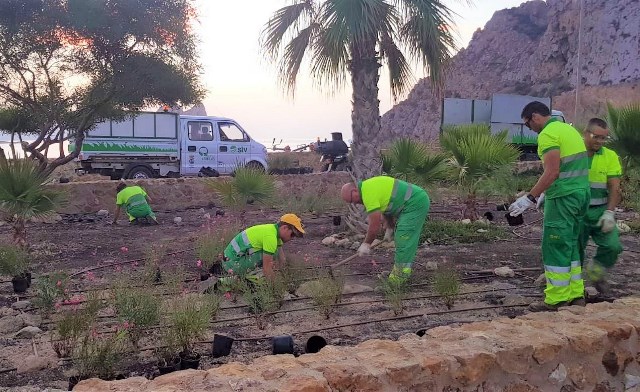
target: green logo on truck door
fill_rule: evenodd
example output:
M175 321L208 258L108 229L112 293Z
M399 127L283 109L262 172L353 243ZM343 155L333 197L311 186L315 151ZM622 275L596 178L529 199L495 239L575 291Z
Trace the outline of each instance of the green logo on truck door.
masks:
M249 151L248 147L244 147L230 146L230 149L229 149L231 153L245 153Z

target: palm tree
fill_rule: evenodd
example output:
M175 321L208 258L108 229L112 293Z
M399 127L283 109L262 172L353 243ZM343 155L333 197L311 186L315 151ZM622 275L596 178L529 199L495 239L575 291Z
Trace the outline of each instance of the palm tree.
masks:
M377 142L380 131L380 118L378 94L379 68L384 64L388 67L390 76L389 82L394 99L405 93L414 84L407 56L422 63L429 72L434 87L441 86L445 66L455 49L454 37L448 27L452 25L452 12L442 1L432 0L295 0L293 4L279 9L265 25L262 45L267 55L275 62L279 60L280 79L287 91L293 93L303 61L308 59L311 63L311 74L324 87L343 87L350 76L352 91L353 170L356 178L363 179L378 175L381 169Z
M626 172L630 165L640 165L640 104L638 103L619 108L617 108L609 103L607 104L608 112L608 121L611 133L611 138L610 147L620 155Z
M445 128L440 140L442 147L451 154L449 164L453 170L455 182L462 188L466 195L465 206L462 218L474 220L478 220L476 195L480 182L514 164L520 155L520 151L506 141L508 134L506 130L492 135L489 125L473 124L471 125L449 126Z
M26 232L26 223L29 219L45 217L53 213L55 209L62 201L62 193L47 188L45 184L48 179L48 175L44 174L35 161L28 159L16 159L9 161L4 156L0 156L0 211L13 221L13 237L16 244L22 247L27 247Z
M393 177L425 187L448 177L447 154L441 153L432 153L428 150L427 146L420 142L415 140L402 138L394 142L389 150L382 153L382 172Z

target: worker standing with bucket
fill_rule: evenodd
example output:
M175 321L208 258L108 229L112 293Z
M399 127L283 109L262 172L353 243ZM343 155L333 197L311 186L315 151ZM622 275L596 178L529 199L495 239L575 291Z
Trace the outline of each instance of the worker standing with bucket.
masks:
M562 306L578 304L584 305L584 286L580 258L579 238L589 203L589 160L583 139L576 129L551 117L550 109L543 103L535 101L526 105L521 114L521 118L527 127L538 134L538 154L543 162L544 172L533 188L510 205L509 209L511 216L516 216L544 201L544 217L542 247L542 256L547 284L544 301L535 302L529 305L529 311L538 311L555 310Z
M368 215L369 223L368 229L365 239L358 249L358 253L361 257L370 253L371 245L377 235L384 219L386 230L384 239L388 241L395 240L395 263L388 279L399 283L407 280L412 272L412 265L416 255L422 229L430 208L430 200L425 190L416 185L387 176L378 176L360 182L356 185L352 183L344 184L341 190L341 198L348 203L363 204ZM394 221L397 221L394 235Z

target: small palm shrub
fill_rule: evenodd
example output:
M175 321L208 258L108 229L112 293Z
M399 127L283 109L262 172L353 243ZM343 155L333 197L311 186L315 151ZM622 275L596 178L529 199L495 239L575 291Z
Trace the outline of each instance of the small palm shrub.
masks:
M448 163L452 171L452 179L462 190L466 196L463 218L478 220L476 196L480 182L500 171L512 166L516 161L520 154L519 150L507 142L507 130L492 135L489 125L481 124L446 126L440 138L441 145L451 156Z
M29 219L46 217L54 213L56 207L60 205L63 199L60 192L48 189L45 185L48 180L48 175L42 172L35 161L27 159L18 159L9 161L0 154L0 211L12 219L13 237L16 244L26 247L27 243L26 234L26 223Z
M273 177L256 168L246 167L239 167L235 172L234 178L228 179L217 179L208 181L208 185L221 199L224 205L231 208L242 208L249 204L256 204L267 205L275 193L275 181Z

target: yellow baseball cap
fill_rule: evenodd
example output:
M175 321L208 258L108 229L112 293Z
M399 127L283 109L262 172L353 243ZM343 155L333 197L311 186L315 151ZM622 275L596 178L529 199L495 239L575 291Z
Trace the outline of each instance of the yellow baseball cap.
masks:
M289 213L282 216L280 219L281 222L289 224L292 226L301 233L303 234L305 233L301 220L297 215Z

